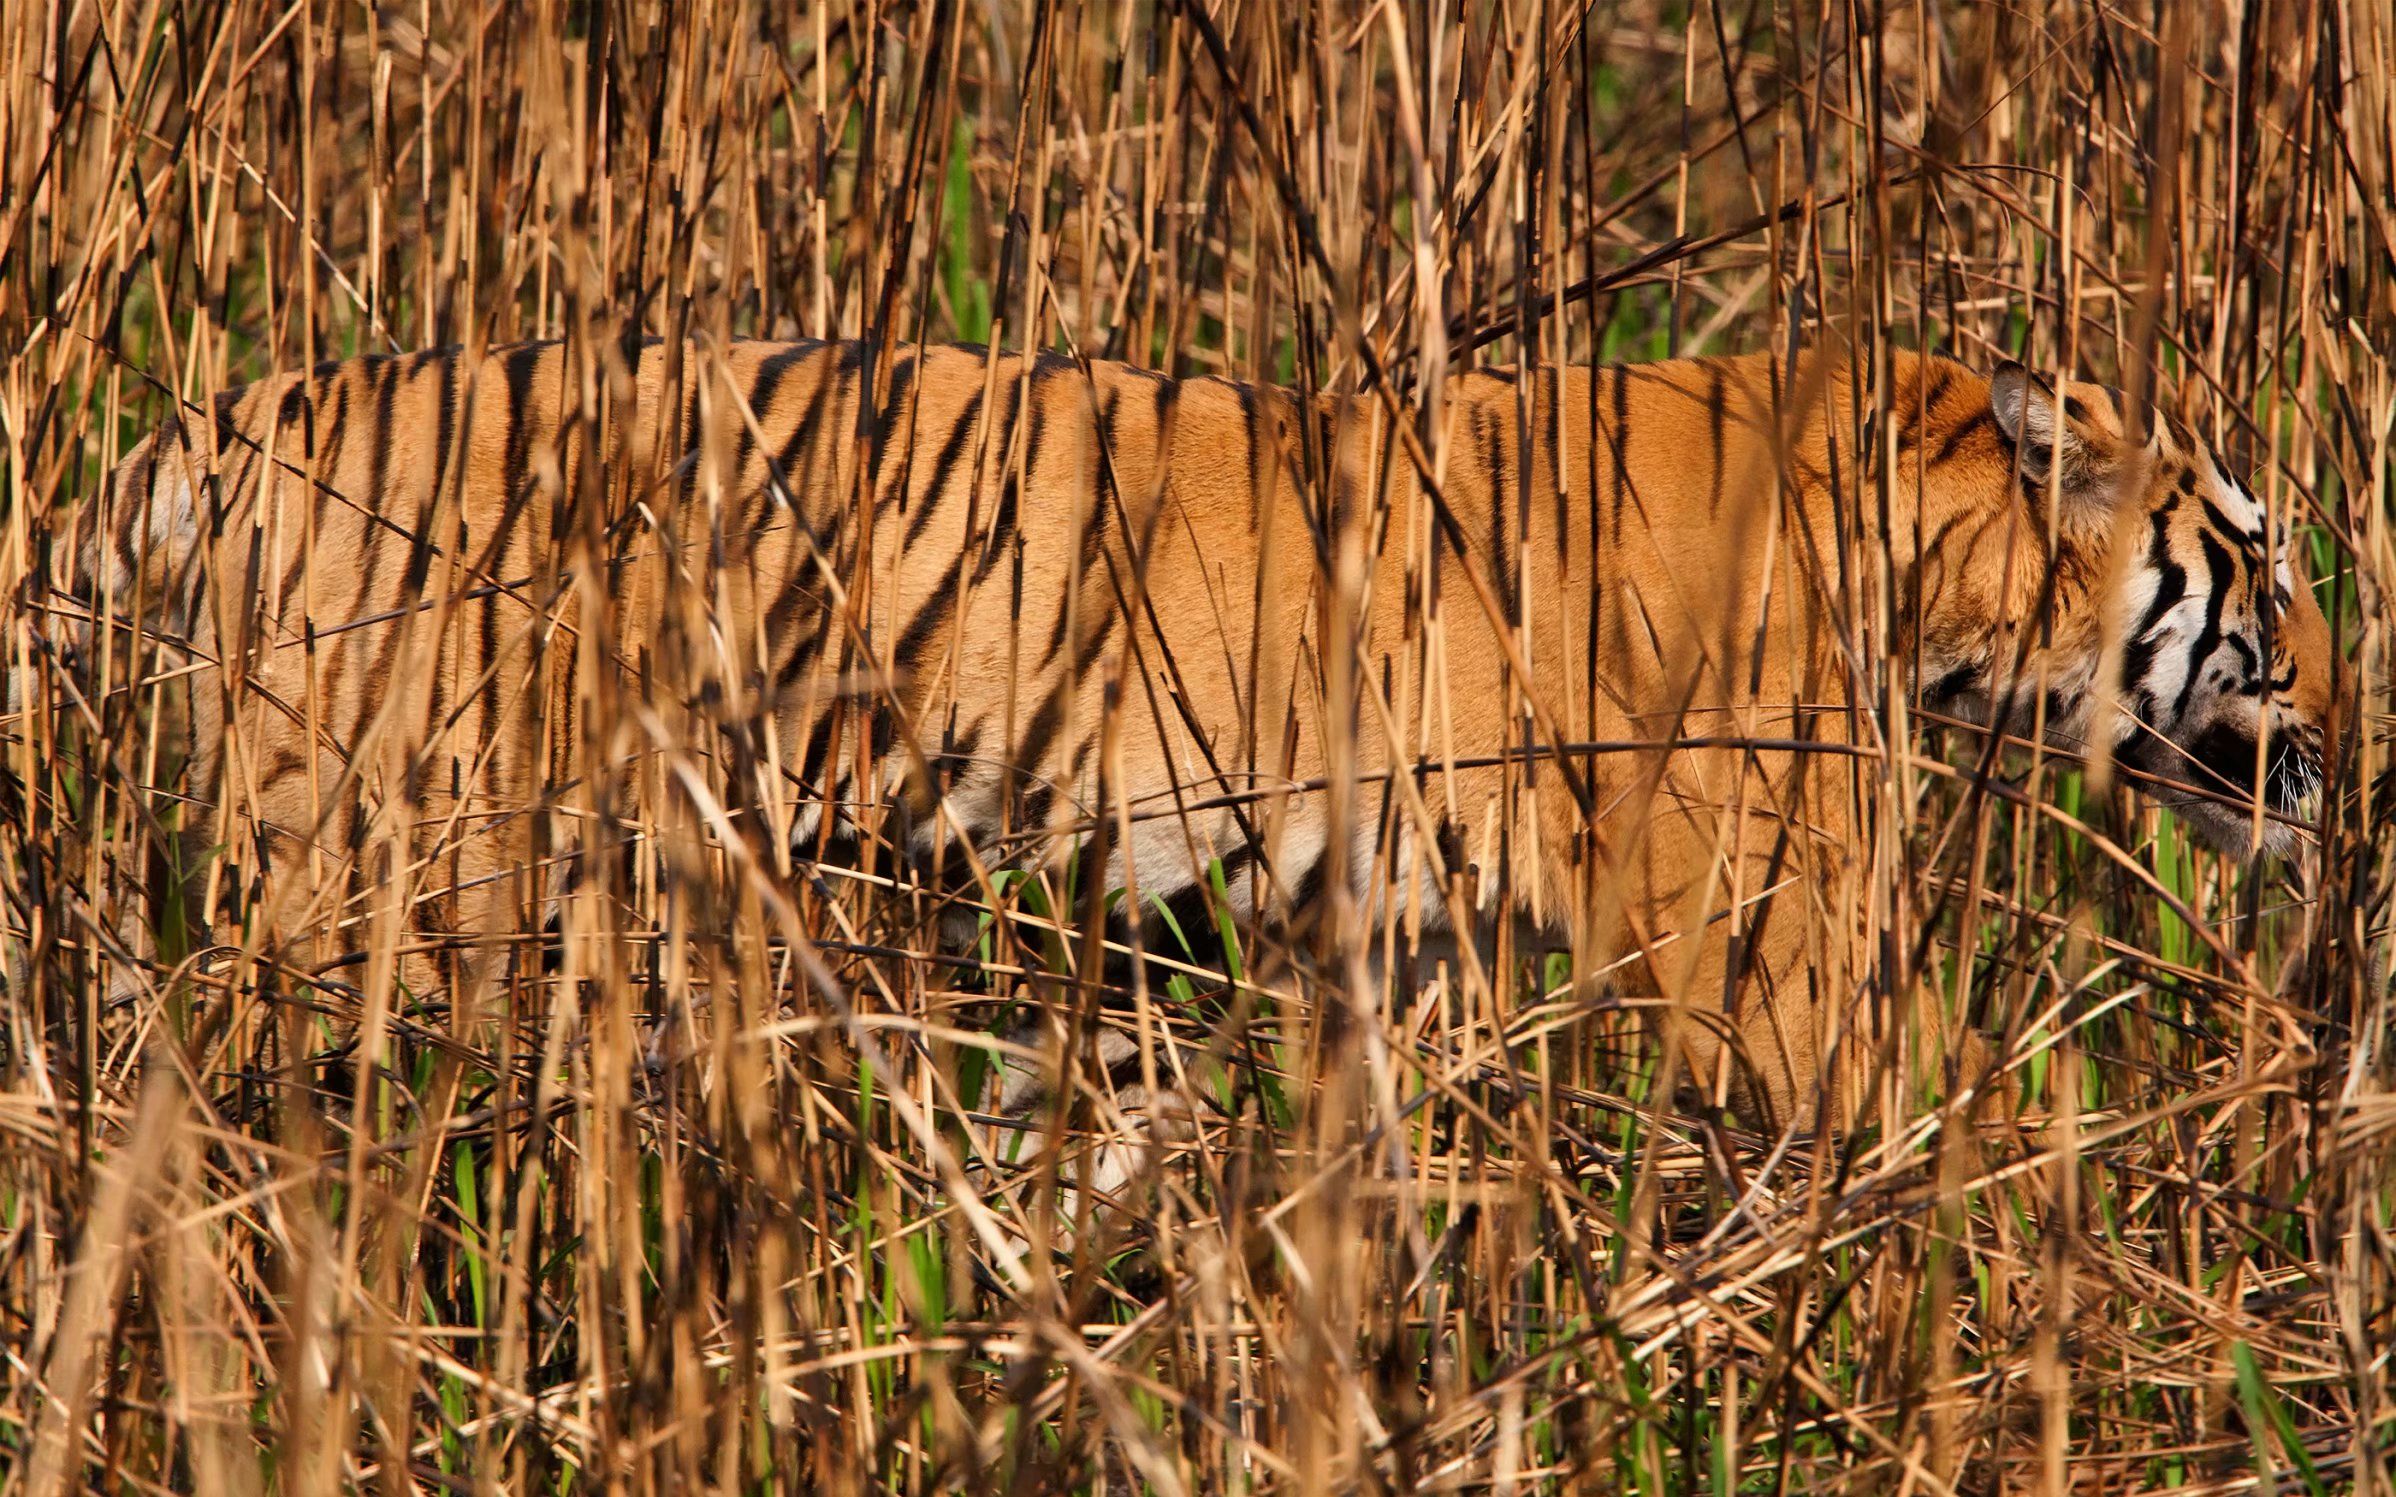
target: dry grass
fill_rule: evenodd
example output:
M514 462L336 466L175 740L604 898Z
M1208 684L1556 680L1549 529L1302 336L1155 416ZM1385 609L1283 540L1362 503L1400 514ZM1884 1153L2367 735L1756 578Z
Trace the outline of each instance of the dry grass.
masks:
M0 9L0 549L8 659L34 697L6 734L5 942L23 980L0 1025L0 1485L29 1490L1285 1490L2387 1490L2396 1425L2396 1091L2383 937L2396 862L2383 770L2396 362L2396 18L2382 0L2016 6L1537 0L945 0L884 4L12 0ZM706 837L684 785L644 772L619 824L566 786L534 808L562 851L633 841L624 885L576 897L544 961L536 941L486 1013L421 992L369 1007L318 931L274 929L224 862L208 896L252 933L241 952L198 950L165 902L165 825L205 816L156 710L173 682L48 662L36 634L99 474L175 398L349 352L557 335L977 337L1332 388L1475 362L1636 358L1781 344L1819 330L2160 382L2307 530L2367 714L2322 857L2248 872L2193 848L2168 818L2046 756L2007 755L1998 799L1921 768L1976 760L1977 739L1928 725L1865 852L1892 954L1879 976L2009 1037L2040 1132L1973 1133L1925 1092L1907 1125L1781 1148L1652 1105L1653 1047L1618 1008L1533 963L1411 1004L1322 981L1320 953L1233 931L1230 970L1110 998L1035 931L986 969L928 953L907 892L853 878L774 878ZM1224 1062L1223 1107L1116 1212L1090 1213L1049 1164L1128 1124L1086 1069L1039 1118L1049 1152L961 1112L1015 1001L1174 1029ZM105 934L127 913L161 923L161 963L133 965ZM2209 929L2194 932L2121 868L2147 868ZM604 722L624 683L596 676L587 719ZM1078 906L1020 882L1016 914Z

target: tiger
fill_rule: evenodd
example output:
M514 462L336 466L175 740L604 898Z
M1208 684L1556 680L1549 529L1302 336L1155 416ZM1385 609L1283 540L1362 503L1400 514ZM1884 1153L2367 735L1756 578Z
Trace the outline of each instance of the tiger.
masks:
M2111 762L2232 856L2295 855L2313 834L2337 719L2336 651L2288 527L2186 426L2103 385L1907 352L1822 349L1589 367L1459 369L1410 404L1392 382L1327 394L1045 352L852 341L647 342L362 356L268 379L169 415L112 470L79 553L63 650L89 662L136 630L181 695L194 823L270 892L283 930L332 931L349 898L405 886L421 983L474 984L477 943L564 897L576 858L537 843L527 806L559 803L577 744L625 766L664 752L711 763L733 801L716 827L808 865L874 853L987 898L995 870L1060 873L1191 928L1217 898L1237 921L1340 917L1374 982L1426 952L1465 972L1543 943L1651 1017L1680 1095L1802 1129L1860 1117L1892 1019L1869 994L1865 830L1898 813L1892 734L1937 715ZM586 723L592 671L614 671L623 713ZM410 850L406 866L366 864L377 827Z

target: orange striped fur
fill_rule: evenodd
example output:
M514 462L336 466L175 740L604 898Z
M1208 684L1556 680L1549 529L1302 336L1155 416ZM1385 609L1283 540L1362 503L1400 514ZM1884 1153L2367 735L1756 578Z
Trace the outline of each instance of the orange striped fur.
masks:
M1290 917L1351 891L1364 919L1489 955L1497 938L1567 944L1627 994L1657 996L1687 1076L1787 1121L1859 1106L1877 1021L1861 992L1864 831L1893 795L1881 735L1903 721L1888 694L2081 745L2094 734L2131 767L2195 785L2176 804L2224 846L2293 847L2321 775L2334 665L2323 618L2249 492L2175 423L2140 441L2113 392L1902 355L1880 370L1819 356L1782 368L1761 357L1450 379L1442 441L1405 441L1381 404L967 349L747 343L605 361L611 460L596 466L576 362L558 345L354 360L249 386L202 421L170 421L119 466L80 579L91 604L216 667L188 675L195 792L221 808L202 836L271 871L289 926L324 929L342 895L407 878L425 924L470 937L531 920L562 883L527 806L571 801L559 769L587 739L628 763L663 745L714 763L734 815L804 858L872 834L918 872L1084 860L1086 873L1196 920L1214 861L1239 912ZM622 672L620 721L580 721L595 660ZM380 827L413 851L409 869L358 866Z

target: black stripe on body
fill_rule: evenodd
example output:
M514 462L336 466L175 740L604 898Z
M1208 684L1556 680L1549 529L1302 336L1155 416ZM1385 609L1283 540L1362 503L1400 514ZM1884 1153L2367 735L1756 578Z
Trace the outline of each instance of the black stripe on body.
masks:
M891 657L892 670L903 678L914 670L923 648L936 630L946 623L953 610L964 557L960 549L930 593L900 634Z
M1929 421L1935 418L1938 408L1951 386L1954 375L1954 368L1942 361L1931 364L1928 379L1919 389L1915 400L1907 402L1901 416L1897 432L1896 451L1901 454L1914 445L1919 434Z
M359 595L362 602L379 600L376 581L389 541L376 524L377 516L399 527L402 518L393 514L389 475L396 435L395 408L402 371L391 358L377 355L359 361L357 367L373 392L370 465L367 491L357 499L365 512L360 519L365 558ZM401 602L408 605L420 600L433 551L430 533L430 503L420 501L414 525L405 528L409 536L409 557L402 581ZM382 641L360 694L357 717L349 731L359 731L373 712L377 693L391 679L395 657L405 627L396 621L384 628ZM324 689L328 700L339 701L338 683L349 651L342 650Z
M1054 796L1054 784L1044 771L1051 748L1065 723L1066 693L1061 689L1051 689L1033 719L1013 758L1012 786L1033 782L1024 794L1022 829L1044 828Z
M1514 518L1513 540L1505 549L1505 566L1513 572L1513 581L1508 590L1507 612L1510 618L1519 614L1521 587L1521 556L1528 520L1523 468L1518 468L1514 460L1517 449L1509 441L1520 436L1518 409L1511 400L1503 413L1493 412L1491 437L1494 460L1491 472L1493 509L1501 513L1511 508ZM1332 569L1326 557L1326 575Z
M977 386L952 424L936 456L925 490L914 514L910 516L902 538L902 549L913 547L942 505L947 495L950 480L977 428L983 402L983 391Z
M162 451L172 445L175 455L188 460L179 425L171 415L160 431L111 474L111 487L103 496L114 508L105 515L109 529L105 547L95 547L94 573L85 575L78 559L72 592L94 608L99 604L104 572L112 563L121 577L137 577L141 539L148 532L147 517L155 503Z
M1718 514L1723 489L1727 454L1724 446L1727 397L1727 375L1719 365L1710 360L1703 363L1707 384L1705 398L1708 426L1708 516Z
M1612 502L1614 520L1619 530L1624 504L1631 491L1628 457L1629 433L1629 379L1625 370L1618 367L1605 371L1610 383L1611 429L1608 435L1614 487Z
M1091 507L1083 526L1076 573L1067 596L1061 598L1037 670L1044 671L1061 651L1073 613L1091 608L1091 581L1102 560L1105 539L1113 512L1108 500L1112 482L1113 433L1121 392L1110 389L1099 403L1096 437L1099 445L1093 454ZM1079 609L1067 606L1070 599L1079 603ZM1104 609L1104 602L1094 605Z
M839 714L834 703L819 704L817 717L807 739L798 774L799 783L809 793L828 800L828 790L820 784L820 777L829 753L834 725ZM831 818L831 808L826 806L826 820Z
M480 565L493 579L506 575L509 544L532 501L533 482L530 473L531 424L528 408L533 398L533 382L544 344L510 352L502 366L507 413L500 492L502 502L497 522L482 545ZM493 592L480 600L481 666L486 672L496 660L499 597ZM552 538L557 538L562 518L552 517ZM453 393L444 387L445 412Z
M389 476L396 434L394 416L399 371L371 360L359 366L357 377L364 379L371 394L371 450L366 491L358 500L370 515L389 516ZM384 549L370 519L364 523L367 549L364 595L374 597L374 582Z
M887 399L876 412L868 438L870 445L868 492L874 496L877 514L885 502L881 494L883 472L893 446L906 444L892 442L893 435L912 417L908 406L919 359L914 353L902 356L892 371ZM903 460L899 470L904 473L909 464ZM860 401L862 407L865 397L861 390Z
M310 532L322 540L325 510L329 502L341 455L347 450L349 438L349 416L352 403L348 381L319 374L314 377L323 390L311 400L308 448L315 461L310 464L311 492L307 499L310 509ZM279 585L278 596L288 601L299 587L301 570L308 563L308 553L303 545L286 566ZM325 439L320 453L313 435L314 410L329 404L330 411L323 425Z
M1931 458L1928 466L1935 467L1947 463L1964 444L1983 430L1995 426L1993 409L1984 407L1974 412L1950 429Z
M765 634L769 656L788 647L771 679L776 690L787 688L808 668L835 626L833 604L811 584L816 568L806 550L820 550L827 538L818 532L806 501L821 491L812 481L801 489L791 476L805 458L805 472L814 477L812 453L823 416L847 387L857 344L840 346L830 368L822 372L775 464L771 478L789 500L793 522L804 534L795 538L794 565L766 616ZM792 638L802 608L815 609L810 630L802 637ZM830 466L837 472L837 459Z
M754 432L749 421L741 421L730 469L733 484L745 487L748 483L748 463L757 450L757 433L767 429L784 381L812 349L802 344L789 344L761 360L744 395L755 423ZM743 494L744 506L738 528L744 533L752 533L761 521L765 505L770 501L772 478L770 474L750 493Z
M803 472L812 480L812 456L822 416L833 397L846 383L837 359L834 368L819 374L799 417L771 465L766 490L769 495L777 487L799 523L814 535L813 520L806 507L806 498L816 490L799 476ZM761 503L757 525L763 525L763 507Z
M681 375L682 435L679 451L675 453L676 488L681 499L686 503L695 495L699 472L701 447L704 437L701 427L702 404L700 399L699 382L687 358L674 360L670 367L679 367Z
M1225 381L1233 390L1240 414L1245 452L1245 469L1248 475L1249 523L1252 533L1261 528L1263 521L1261 506L1265 503L1261 415L1257 392L1248 384Z
M1476 466L1486 485L1489 508L1487 532L1491 564L1504 619L1510 626L1516 619L1519 607L1514 549L1509 542L1507 522L1508 497L1503 486L1502 428L1499 419L1479 403L1472 410L1472 437Z
M1102 567L1108 567L1105 545L1110 526L1117 522L1118 510L1126 509L1118 463L1121 386L1110 387L1100 407L1100 443L1093 501L1095 511L1085 532L1081 561L1083 631L1072 660L1073 679L1080 681L1088 672L1113 636L1122 612L1116 588L1093 592L1093 579ZM1127 550L1137 543L1128 533L1123 540ZM1164 387L1160 385L1154 401L1161 407Z
M935 790L944 792L952 779L970 771L971 763L980 745L984 726L978 721L969 726L961 738L945 731L942 746L928 758L928 766L939 780Z
M1048 401L1045 387L1049 376L1047 368L1036 365L1030 379L1030 390L1018 400L1028 399L1032 411L1021 465L1010 464L1001 487L1000 501L971 579L978 586L993 569L1016 528L1021 496L1021 484L1027 479L1037 483L1037 467L1046 434ZM1010 431L1015 413L1010 410Z

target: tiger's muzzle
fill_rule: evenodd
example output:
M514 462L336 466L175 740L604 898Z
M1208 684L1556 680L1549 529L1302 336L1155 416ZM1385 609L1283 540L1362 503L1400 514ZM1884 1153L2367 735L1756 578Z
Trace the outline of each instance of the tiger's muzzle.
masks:
M2239 725L2215 722L2186 743L2171 744L2149 741L2124 751L2123 758L2135 768L2168 783L2155 787L2157 799L2176 813L2214 847L2235 856L2288 855L2298 846L2300 825L2317 816L2324 776L2322 747L2298 731L2274 736L2261 753L2254 732ZM2259 786L2265 815L2258 843L2253 801Z

